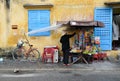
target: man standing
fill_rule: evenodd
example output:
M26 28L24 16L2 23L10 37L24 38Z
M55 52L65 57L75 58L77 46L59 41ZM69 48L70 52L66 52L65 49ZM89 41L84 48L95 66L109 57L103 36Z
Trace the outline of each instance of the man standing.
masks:
M70 65L68 63L69 57L70 45L69 38L73 37L76 33L70 34L65 33L61 38L60 41L62 45L63 57L63 61L64 65Z

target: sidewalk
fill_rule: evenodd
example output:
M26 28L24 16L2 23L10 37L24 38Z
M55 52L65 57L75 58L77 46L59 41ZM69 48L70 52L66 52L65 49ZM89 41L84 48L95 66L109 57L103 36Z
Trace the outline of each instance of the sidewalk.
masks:
M4 60L4 62L0 62L0 71L9 70L14 70L15 68L19 68L21 70L39 70L37 71L44 70L91 70L106 71L111 71L109 70L114 71L120 71L120 62L112 62L112 63L108 61L100 62L95 62L91 64L81 64L81 63L70 65L72 66L63 66L62 63L58 63L54 64L50 63L45 64L40 62L35 63L37 62L31 62L23 61L19 62L21 61L16 61L10 60L6 59L8 60Z

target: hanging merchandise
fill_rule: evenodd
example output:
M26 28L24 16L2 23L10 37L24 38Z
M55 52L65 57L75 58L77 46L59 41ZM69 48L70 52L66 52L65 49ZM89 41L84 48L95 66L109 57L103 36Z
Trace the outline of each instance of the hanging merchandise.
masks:
M83 29L79 31L79 33L74 36L74 43L73 48L82 49L80 50L85 50L86 46L92 45L90 46L92 46L101 44L100 43L100 37L96 36L95 38L94 36L93 31L94 30L90 29L85 30Z
M84 40L85 42L84 35L85 33L83 31L81 35L82 43L82 49L84 49L84 43L85 45Z
M90 43L90 36L88 32L86 32L85 39L85 41L86 45Z
M73 37L75 38L74 47L78 47L79 46L79 42L77 34Z
M91 44L94 45L95 39L94 41L94 36L93 32L91 32L90 39L91 40Z
M85 37L84 35L85 39L85 43L88 43L88 35L86 31L85 33Z
M78 45L77 49L81 49L82 45L81 41L80 32L77 34L78 41Z

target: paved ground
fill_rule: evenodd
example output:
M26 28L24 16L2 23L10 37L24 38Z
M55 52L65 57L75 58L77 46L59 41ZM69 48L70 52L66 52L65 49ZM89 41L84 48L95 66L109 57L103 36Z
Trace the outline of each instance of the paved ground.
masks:
M14 70L15 68L19 68L21 70L100 70L100 71L104 70L102 71L107 70L111 70L115 71L119 70L120 72L120 61L114 62L105 61L103 62L94 62L91 64L83 64L79 63L71 65L72 66L63 66L62 63L58 63L54 64L50 63L45 64L41 62L34 62L20 61L15 61L7 59L2 62L0 62L0 68L1 72L3 70Z
M116 61L112 62L108 61L100 62L94 62L91 64L81 64L81 63L70 65L72 66L63 66L62 63L58 63L54 64L49 63L45 64L41 62L35 62L19 61L15 61L7 59L2 62L0 62L0 81L18 81L16 80L23 81L120 81L120 61ZM12 72L16 69L20 69L21 70L17 73Z

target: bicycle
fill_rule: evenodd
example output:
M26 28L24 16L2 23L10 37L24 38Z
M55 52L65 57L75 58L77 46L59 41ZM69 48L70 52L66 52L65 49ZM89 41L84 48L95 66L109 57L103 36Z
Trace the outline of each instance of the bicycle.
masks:
M27 42L23 42L21 39L21 44L16 43L18 44L17 45L15 49L13 50L12 54L13 60L18 60L22 61L23 60L27 60L31 62L39 61L40 59L40 53L37 48L34 48L33 45L31 45L27 39L26 37ZM28 44L29 48L27 49L24 48L24 45L25 43Z

